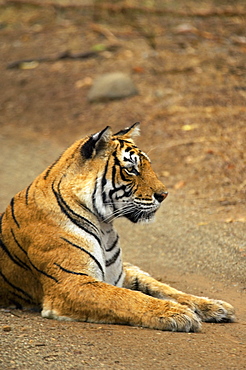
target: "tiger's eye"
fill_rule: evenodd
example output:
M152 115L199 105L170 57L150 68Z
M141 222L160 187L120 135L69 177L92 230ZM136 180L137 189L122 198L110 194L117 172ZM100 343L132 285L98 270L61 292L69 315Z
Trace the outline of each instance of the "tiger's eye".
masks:
M139 173L134 166L130 166L132 167L126 167L125 169L128 174L133 175L138 175Z

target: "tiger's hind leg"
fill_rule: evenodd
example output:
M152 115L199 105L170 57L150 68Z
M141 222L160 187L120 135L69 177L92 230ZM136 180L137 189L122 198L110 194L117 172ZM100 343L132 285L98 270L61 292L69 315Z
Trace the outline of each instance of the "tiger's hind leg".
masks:
M129 264L124 264L125 277L124 286L126 288L140 291L148 295L161 299L171 300L177 302L183 306L187 306L200 317L201 320L207 322L235 322L235 309L228 303L220 300L216 300L187 294L177 290L163 283L159 282L142 271L136 266Z

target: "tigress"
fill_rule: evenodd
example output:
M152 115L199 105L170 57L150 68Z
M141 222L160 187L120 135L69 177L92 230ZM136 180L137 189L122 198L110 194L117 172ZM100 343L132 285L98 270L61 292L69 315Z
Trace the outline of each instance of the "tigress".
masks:
M123 216L134 223L150 221L167 195L167 190L152 169L149 157L135 145L133 139L139 132L139 123L135 124L113 135L110 127L76 142L69 148L25 189L13 197L5 212L1 214L0 231L0 306L13 305L20 309L24 307L39 307L42 317L60 320L73 320L96 323L123 324L163 330L175 331L196 332L201 329L201 321L216 322L234 321L234 308L226 302L186 294L156 280L138 267L122 261L119 237L113 226L114 219Z

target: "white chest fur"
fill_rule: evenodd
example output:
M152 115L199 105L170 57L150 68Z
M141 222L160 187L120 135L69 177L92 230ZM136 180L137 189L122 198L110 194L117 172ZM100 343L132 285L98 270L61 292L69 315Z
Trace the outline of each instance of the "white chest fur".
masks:
M119 238L117 233L114 229L112 225L108 224L102 224L101 227L102 242L102 246L104 250L105 277L105 282L113 285L122 286L124 278L123 269L122 264L121 251L119 243Z
M67 231L68 231L78 238L78 248L82 247L87 254L86 249L91 257L90 262L86 270L83 271L101 281L104 281L109 284L118 286L122 286L124 278L121 255L121 251L119 243L119 238L117 233L111 224L102 223L100 226L97 237L94 236L70 222L66 226Z

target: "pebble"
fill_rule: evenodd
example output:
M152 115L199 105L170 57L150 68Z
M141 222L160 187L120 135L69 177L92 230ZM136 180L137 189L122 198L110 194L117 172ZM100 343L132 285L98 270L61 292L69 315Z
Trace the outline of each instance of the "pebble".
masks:
M125 98L129 96L136 95L138 91L129 75L119 72L115 72L113 73L109 73L102 75L95 80L89 92L87 97L90 102L109 100L120 99Z
M12 330L11 326L7 325L3 326L3 331L6 332L10 332Z

